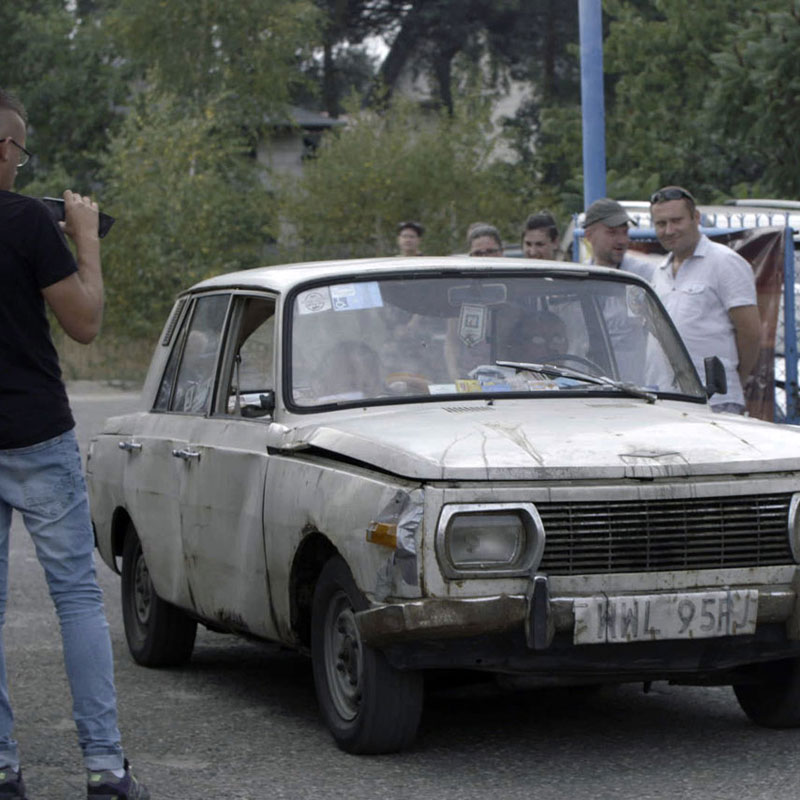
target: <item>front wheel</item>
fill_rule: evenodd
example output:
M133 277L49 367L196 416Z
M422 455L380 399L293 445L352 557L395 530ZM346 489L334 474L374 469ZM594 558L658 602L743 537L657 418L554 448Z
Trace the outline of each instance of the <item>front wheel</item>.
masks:
M337 556L327 562L319 578L314 594L312 614L312 662L315 685L321 713L337 744L344 751L355 754L374 754L400 751L410 746L416 734L422 710L423 692L422 674L418 672L398 670L391 666L383 654L362 643L354 613L367 607L367 601L358 589L344 560Z
M186 662L191 656L196 634L197 623L178 608L159 598L154 589L139 538L131 525L125 536L121 579L123 619L128 646L134 660L141 665L151 667L177 666Z
M753 668L754 682L734 685L733 689L741 708L752 721L761 726L773 728L785 728L800 727L800 658L790 659L760 664Z

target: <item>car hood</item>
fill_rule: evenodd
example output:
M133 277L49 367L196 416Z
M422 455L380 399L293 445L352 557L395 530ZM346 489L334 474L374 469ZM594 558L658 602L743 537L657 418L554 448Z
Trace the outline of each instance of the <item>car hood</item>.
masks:
M622 398L541 398L533 399L458 402L332 412L311 424L271 425L270 446L283 451L314 449L369 465L393 474L424 480L582 479L627 477L644 478L723 474L746 471L788 471L800 468L800 430L728 414L714 414L707 407L684 402L660 401L652 405L642 400Z

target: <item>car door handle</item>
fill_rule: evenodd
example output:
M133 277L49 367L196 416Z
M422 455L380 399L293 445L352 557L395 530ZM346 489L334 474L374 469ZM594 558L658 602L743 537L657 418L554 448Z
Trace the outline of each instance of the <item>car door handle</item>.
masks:
M200 460L200 452L186 449L172 449L172 455L185 461L196 460Z
M137 442L131 441L122 441L118 443L119 449L124 450L129 452L134 451L140 451L142 448L142 444Z

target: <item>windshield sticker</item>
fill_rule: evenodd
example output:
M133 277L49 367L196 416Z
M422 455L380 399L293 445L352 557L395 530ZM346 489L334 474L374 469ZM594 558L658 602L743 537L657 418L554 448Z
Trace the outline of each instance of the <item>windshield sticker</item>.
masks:
M559 385L555 381L546 379L544 380L527 380L527 386L530 391L556 391L560 389Z
M318 313L330 310L332 306L329 287L319 287L301 293L297 296L296 305L299 314L301 315Z
M484 341L486 330L487 309L484 305L462 304L460 312L459 327L459 337L468 347L472 347Z
M510 384L502 380L496 380L490 379L488 380L479 381L481 387L481 391L486 392L505 392L512 391L512 388Z
M359 310L364 309L382 307L383 303L378 282L374 282L334 285L330 287L333 309L337 311Z

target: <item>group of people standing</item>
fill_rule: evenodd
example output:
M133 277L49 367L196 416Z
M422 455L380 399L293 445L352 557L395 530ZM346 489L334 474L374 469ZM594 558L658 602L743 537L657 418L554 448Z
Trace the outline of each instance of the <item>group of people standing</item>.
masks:
M668 255L659 263L630 254L630 227L637 224L620 203L610 198L597 199L584 213L584 236L591 249L590 263L635 273L649 282L665 306L685 344L699 375L704 375L704 358L717 355L725 367L728 392L714 395L710 401L712 410L743 414L746 410L744 387L757 362L760 350L761 328L754 275L750 264L729 247L710 240L700 229L701 218L695 199L689 191L679 186L665 186L650 197L651 222L657 238ZM547 211L539 211L526 218L521 237L522 256L526 258L556 260L559 256L559 231L555 218ZM499 257L504 253L501 235L495 226L480 222L471 224L467 233L467 243L471 257ZM420 255L424 227L418 222L402 222L398 227L398 245L402 256Z

